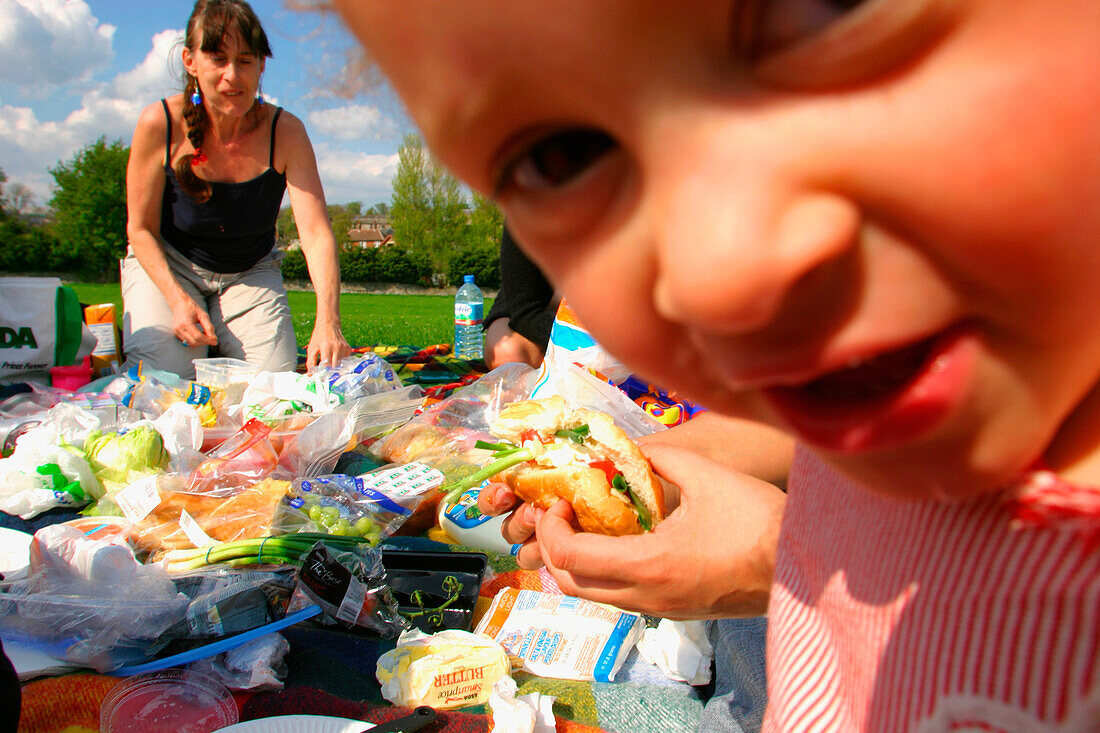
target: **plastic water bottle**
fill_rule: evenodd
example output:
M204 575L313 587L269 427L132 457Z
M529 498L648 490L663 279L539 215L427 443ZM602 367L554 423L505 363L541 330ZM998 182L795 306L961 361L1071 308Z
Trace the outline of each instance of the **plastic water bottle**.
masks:
M484 299L482 292L475 284L473 275L465 275L463 284L456 293L454 304L454 354L456 358L467 360L479 360L483 358L483 339L482 330Z

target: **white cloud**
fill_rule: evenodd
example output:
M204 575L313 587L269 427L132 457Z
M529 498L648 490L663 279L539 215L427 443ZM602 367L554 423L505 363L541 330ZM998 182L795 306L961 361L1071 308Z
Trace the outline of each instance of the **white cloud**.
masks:
M320 145L317 149L318 165L327 200L331 203L344 203L352 201L360 201L367 205L390 200L392 192L392 180L397 168L398 154L368 154Z
M120 74L112 81L110 94L122 98L152 100L177 92L182 88L182 62L178 60L183 36L182 30L163 30L152 37L152 48L140 64L131 70Z
M110 142L120 139L128 146L139 112L151 101L178 91L180 83L173 73L168 60L182 31L165 30L152 37L152 49L138 66L117 76L108 83L85 82L79 107L61 121L40 121L31 108L0 105L0 149L4 150L0 163L11 180L27 185L42 203L49 199L52 179L47 170L68 160L81 148L103 136Z
M109 24L99 23L84 0L0 0L0 68L5 69L6 82L17 86L28 95L42 95L47 91L43 86L61 85L89 79L96 70L106 67L113 57L112 41L116 28Z
M341 107L310 112L307 119L309 129L340 140L384 140L397 138L400 132L397 121L383 115L378 107L365 105L350 105Z

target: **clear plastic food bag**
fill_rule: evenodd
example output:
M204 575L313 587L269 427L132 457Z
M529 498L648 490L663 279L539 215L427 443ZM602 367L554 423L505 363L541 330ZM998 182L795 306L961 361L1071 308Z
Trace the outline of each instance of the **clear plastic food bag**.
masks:
M369 538L375 546L380 540L393 534L404 524L425 496L431 495L444 482L442 473L423 464L414 463L383 469L360 476L334 474L306 479L296 479L287 494L286 504L314 523L318 530L338 535L354 535Z
M188 601L159 566L140 564L121 537L102 540L91 539L74 526L54 525L39 530L32 543L28 576L12 584L6 593L0 594L0 629L6 638L13 638L58 658L102 672L149 659L169 642L167 632L183 620Z

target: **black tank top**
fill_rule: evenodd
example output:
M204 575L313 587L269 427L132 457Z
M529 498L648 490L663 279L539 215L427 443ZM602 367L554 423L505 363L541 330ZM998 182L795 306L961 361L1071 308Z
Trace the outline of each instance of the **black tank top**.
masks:
M257 177L240 183L211 182L211 198L200 205L182 190L171 165L171 146L172 124L166 100L162 100L168 123L165 164L166 180L161 213L161 235L166 242L195 264L217 273L236 273L248 270L274 249L275 226L286 185L286 177L274 169L275 128L282 108L276 109L271 125L269 167Z

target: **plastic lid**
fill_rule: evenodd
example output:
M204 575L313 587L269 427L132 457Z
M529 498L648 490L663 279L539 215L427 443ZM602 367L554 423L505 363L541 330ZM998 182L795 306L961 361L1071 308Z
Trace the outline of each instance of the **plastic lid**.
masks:
M464 283L474 283L475 280L474 275L465 275L464 278Z
M215 679L199 673L183 670L167 670L162 672L131 677L113 688L103 700L100 713L100 729L108 733L145 733L152 730L175 731L179 733L208 733L236 723L239 719L237 707L229 690Z

